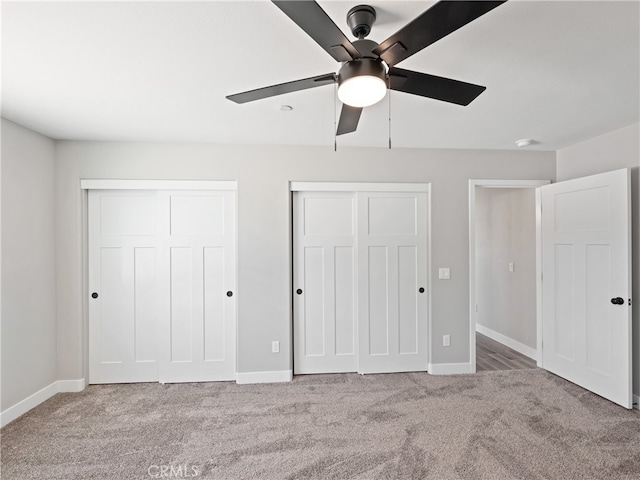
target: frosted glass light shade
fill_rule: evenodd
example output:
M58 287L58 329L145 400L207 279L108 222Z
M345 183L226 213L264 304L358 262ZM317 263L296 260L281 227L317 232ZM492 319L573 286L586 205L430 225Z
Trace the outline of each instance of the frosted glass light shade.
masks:
M338 97L345 104L354 107L366 107L375 104L385 97L387 88L386 75L386 68L382 61L378 59L365 57L353 61L345 62L338 73Z
M387 88L385 81L380 77L369 75L360 75L343 80L338 89L338 97L342 103L355 107L366 107L377 103L385 97Z

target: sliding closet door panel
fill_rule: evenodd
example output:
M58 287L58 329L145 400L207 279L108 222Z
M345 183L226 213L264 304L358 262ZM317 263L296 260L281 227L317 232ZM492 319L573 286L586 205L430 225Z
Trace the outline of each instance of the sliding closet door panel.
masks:
M162 266L164 272L160 286L162 301L166 302L163 312L160 345L164 348L161 357L160 382L186 382L228 380L235 380L235 325L236 307L235 284L235 192L208 192L162 191L159 195L161 205L169 214L162 225L163 253L168 260Z
M355 195L351 193L297 192L293 194L294 242L294 373L307 373L353 372L357 370L355 323L356 319L355 282Z
M158 381L158 370L155 333L157 313L156 292L157 216L155 192L135 191L89 191L89 248L88 252L89 268L89 347L90 383L114 383Z
M425 371L427 366L427 224L427 198L425 193L360 193L358 201L358 238L360 306L359 311L359 373L369 373L409 371Z

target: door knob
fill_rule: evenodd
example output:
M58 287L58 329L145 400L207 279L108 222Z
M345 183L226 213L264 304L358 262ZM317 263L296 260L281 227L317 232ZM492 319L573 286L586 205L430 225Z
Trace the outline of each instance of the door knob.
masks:
M425 289L422 287L419 288L419 293L424 293Z
M232 297L233 296L233 292L231 291L227 291L226 294L228 297Z
M95 299L99 297L97 296L99 296L97 292L93 292L91 295L92 298Z
M611 303L615 305L622 305L624 304L624 300L620 297L616 297L611 299Z
M302 289L297 289L296 292L299 296L300 295L303 293Z

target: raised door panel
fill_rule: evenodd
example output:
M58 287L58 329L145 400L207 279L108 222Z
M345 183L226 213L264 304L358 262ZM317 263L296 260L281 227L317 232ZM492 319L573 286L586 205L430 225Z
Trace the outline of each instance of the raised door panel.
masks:
M366 318L366 326L368 331L367 342L368 346L366 350L370 356L389 355L390 345L394 342L389 338L393 333L389 326L391 312L390 303L394 303L393 291L390 291L390 280L388 247L384 245L367 246L367 256L366 261L368 273L366 278L367 288L367 294L368 314Z
M194 285L198 280L198 276L194 274L194 262L192 249L188 247L170 247L170 326L169 347L171 363L190 362L194 361L194 324L200 320L193 317L199 313L195 303L196 289L200 285Z
M225 305L229 303L228 296L220 294L225 291L226 282L223 265L227 254L224 247L204 247L203 277L204 281L203 287L204 297L203 313L204 317L204 342L204 361L209 362L224 361L228 356L229 349L226 343L230 341L227 330L231 328L231 322L226 321Z
M335 312L335 352L337 356L353 357L356 353L355 336L356 323L355 274L355 250L353 246L336 246L333 251L335 283L335 296L334 300Z
M134 361L139 362L155 362L157 358L157 308L156 291L157 285L156 262L156 247L135 247L134 252L134 288L135 295L134 316L135 320L134 333Z
M418 284L418 250L417 246L398 246L398 290L399 294L398 305L398 349L400 354L418 354L418 338L420 329L419 302L419 290L415 288Z

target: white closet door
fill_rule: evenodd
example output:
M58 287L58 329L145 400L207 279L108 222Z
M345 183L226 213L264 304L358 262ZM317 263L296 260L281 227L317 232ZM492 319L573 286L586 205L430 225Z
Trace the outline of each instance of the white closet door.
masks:
M427 198L425 193L359 193L358 217L359 353L359 373L369 373L415 371L427 371L427 245Z
M158 222L157 217L157 201L155 192L143 191L89 191L88 229L89 239L89 325L90 383L113 383L158 381L157 344L157 318L158 314L156 291L157 271L156 267Z
M151 381L174 382L234 380L236 360L235 231L235 191L175 191L89 190L89 287L93 297L89 299L90 383L146 382Z
M355 193L323 192L295 192L293 196L294 244L294 370L296 374L309 373L357 372L356 351L356 292L355 288L356 260L355 238L356 228Z
M163 191L158 194L162 210L168 212L160 226L162 240L162 262L160 266L160 303L161 307L159 341L162 351L160 358L160 382L185 382L235 380L236 333L235 329L236 307L235 284L235 192L225 191Z

